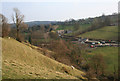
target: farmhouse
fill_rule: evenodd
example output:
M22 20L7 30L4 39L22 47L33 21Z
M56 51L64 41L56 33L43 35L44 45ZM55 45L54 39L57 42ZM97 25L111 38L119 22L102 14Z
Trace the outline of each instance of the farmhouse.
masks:
M71 33L73 32L70 30L67 30L64 32L68 34Z
M65 33L65 30L58 30L57 33L62 35L63 34Z
M85 39L80 38L77 40L80 42L86 42L90 40L86 38L83 38Z

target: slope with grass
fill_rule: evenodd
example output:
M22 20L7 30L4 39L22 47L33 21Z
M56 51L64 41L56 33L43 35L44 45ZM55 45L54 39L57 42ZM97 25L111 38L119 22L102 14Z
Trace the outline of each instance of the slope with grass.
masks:
M118 47L102 47L100 48L92 49L88 50L91 51L89 53L84 55L85 58L90 58L95 55L98 54L104 55L103 56L104 60L106 64L106 69L105 67L106 73L107 74L113 74L116 68L116 72L118 69Z
M72 68L68 66L51 59L45 56L39 52L38 52L34 49L31 48L31 47L17 41L11 38L12 39L4 38L0 38L1 41L2 39L2 69L3 79L24 79L22 78L29 79L74 79L83 78L81 79L85 78L81 75L85 75L85 73L81 71L76 69L72 69Z
M73 32L69 33L65 33L64 35L66 35L70 36L68 35L72 36L70 35L74 36L78 35L78 34L83 32L92 26L90 25L92 24L79 24L81 25L77 25L79 26L77 30L76 30L74 25L59 25L57 29L55 30L71 30Z
M118 32L119 34L118 27L116 26L105 26L107 27L103 27L103 28L92 31L84 33L84 34L79 35L79 37L90 38L94 39L98 39L111 40L117 40L118 38Z
M74 25L59 25L59 27L55 30L74 30L74 28L75 30ZM80 24L79 27L78 31L79 29L79 31L83 31L90 27L92 25L90 24Z
M55 30L73 30L74 28L74 26L72 25L67 25L69 26L63 25L59 25L59 27Z

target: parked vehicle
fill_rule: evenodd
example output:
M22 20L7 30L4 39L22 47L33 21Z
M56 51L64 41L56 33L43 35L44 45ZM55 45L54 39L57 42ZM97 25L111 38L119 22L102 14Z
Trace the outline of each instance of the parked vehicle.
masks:
M95 42L92 42L92 45L95 45Z
M106 43L111 43L113 41L111 40L106 40Z
M94 45L90 45L91 49L92 48L96 47Z
M105 44L105 41L100 41L100 43Z

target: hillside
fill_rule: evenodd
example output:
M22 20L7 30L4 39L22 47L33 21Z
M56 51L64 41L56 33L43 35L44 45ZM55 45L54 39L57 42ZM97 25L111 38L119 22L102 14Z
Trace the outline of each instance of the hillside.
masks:
M76 79L80 78L83 79L82 75L85 75L85 73L76 69L72 69L72 68L68 66L51 59L43 55L39 52L38 52L34 49L33 49L30 47L11 38L12 39L4 38L5 39L1 38L0 39L1 41L2 39L2 60L3 64L2 62L3 69L2 73L3 75L3 79L24 79L22 78L29 79Z
M90 52L83 56L86 58L90 58L95 55L101 55L99 54L103 55L104 60L106 65L105 71L107 75L113 74L116 68L116 72L118 72L118 49L120 48L116 47L103 47L101 48L91 49L88 51Z
M79 37L90 38L94 39L98 39L111 40L117 40L118 39L118 35L119 31L118 33L118 27L116 26L108 26L95 30L81 34L80 36L79 34Z
M65 25L58 25L60 26L56 29L59 30L74 30L75 29L74 25L67 25L69 26ZM79 27L80 32L81 31L85 30L91 26L91 24L83 24L81 25L82 24L78 25Z

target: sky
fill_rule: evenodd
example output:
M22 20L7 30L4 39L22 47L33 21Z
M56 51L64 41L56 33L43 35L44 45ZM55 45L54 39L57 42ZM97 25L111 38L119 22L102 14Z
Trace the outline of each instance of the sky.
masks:
M12 23L12 19L11 17L14 12L13 13L13 8L18 8L21 12L22 15L23 13L25 17L24 21L26 22L33 21L64 21L72 18L77 20L78 19L86 18L91 17L101 16L102 14L109 15L113 13L118 12L118 0L87 0L25 0L27 1L23 0L3 0L0 2L0 6L3 6L1 7L0 8L0 13L1 13L6 17L8 18L8 22L11 23Z

